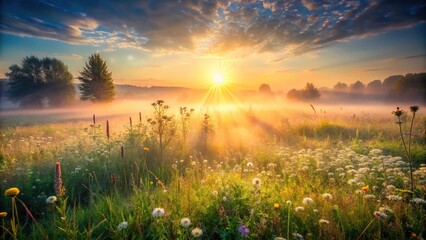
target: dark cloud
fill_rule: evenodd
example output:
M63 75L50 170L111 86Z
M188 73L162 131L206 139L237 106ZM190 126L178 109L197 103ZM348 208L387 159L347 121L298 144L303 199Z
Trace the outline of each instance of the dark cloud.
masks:
M64 1L42 0L20 0L16 1L3 1L0 31L4 33L39 37L81 44L105 45L109 49L124 47L132 47L155 51L178 51L182 52L194 50L217 53L225 53L247 47L256 52L282 52L285 56L299 54L317 49L333 43L355 37L367 36L394 29L408 27L425 22L426 6L423 0L374 0L370 1L312 0L261 1L251 0L230 1L224 0L217 1L211 0L198 1L194 0L169 1L163 0L137 1L128 0L116 1L90 1L84 0Z

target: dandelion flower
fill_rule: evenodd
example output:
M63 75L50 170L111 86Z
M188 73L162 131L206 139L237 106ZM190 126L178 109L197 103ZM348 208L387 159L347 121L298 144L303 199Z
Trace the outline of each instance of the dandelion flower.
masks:
M117 229L120 231L128 228L128 222L124 222L126 221L122 222L117 226Z
M192 229L191 233L193 237L197 238L198 237L202 236L203 232L202 229L201 229L197 227L197 228Z
M277 209L280 207L280 204L276 203L274 203L274 208Z
M151 150L147 147L144 147L143 149L144 151L148 151Z
M314 203L313 199L308 197L305 197L303 200L303 204L308 205L310 205Z
M252 184L256 187L260 187L261 185L261 179L259 178L255 178L252 180Z
M247 227L248 226L242 225L241 224L238 228L238 230L242 237L247 237L250 231L249 230Z
M160 217L165 216L165 212L163 208L155 208L152 213L152 216L155 217Z
M327 200L332 200L332 198L333 198L331 194L327 193L325 193L321 195L323 196L322 197Z
M4 195L7 196L13 197L16 196L20 193L20 190L18 188L14 187L12 188L10 188L6 190Z
M365 192L369 190L369 185L361 187L361 190Z
M7 212L0 212L0 218L5 218L7 216Z
M191 225L191 222L189 218L182 218L180 222L180 225L183 227L187 227Z
M305 210L303 206L299 206L295 208L296 213L297 212L301 212Z
M57 197L55 196L51 196L47 198L46 201L47 204L51 204L56 202L57 201Z

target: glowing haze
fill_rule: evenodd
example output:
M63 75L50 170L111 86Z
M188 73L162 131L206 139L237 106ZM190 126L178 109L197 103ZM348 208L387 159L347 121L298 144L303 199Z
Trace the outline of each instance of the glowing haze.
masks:
M72 1L26 0L20 1L2 1L0 29L0 78L4 76L11 64L19 63L27 55L55 57L65 62L75 77L79 75L88 56L95 52L100 52L112 72L115 83L141 85L179 86L205 88L212 84L213 80L217 82L226 81L241 89L256 89L261 83L267 83L276 91L303 87L306 82L312 82L317 86L331 87L338 81L349 83L359 80L366 82L394 75L426 71L426 26L425 22L426 6L424 0L394 1L385 0L357 1L327 0L315 1L311 0L261 1L250 0L224 1L96 1L78 0Z

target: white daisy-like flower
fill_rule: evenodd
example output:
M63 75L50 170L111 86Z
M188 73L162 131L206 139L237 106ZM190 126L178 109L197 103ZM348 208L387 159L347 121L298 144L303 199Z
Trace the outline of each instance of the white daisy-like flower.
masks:
M388 217L388 215L380 211L375 211L374 214L375 217L378 218L387 219Z
M321 224L327 224L328 226L329 222L329 221L325 219L320 219L319 222Z
M189 218L182 218L180 222L180 225L183 227L187 227L191 225L191 222Z
M333 198L331 194L327 193L325 193L321 195L323 196L322 197L327 200L332 200L332 198Z
M246 166L250 168L254 166L255 165L251 162L249 162L245 165L248 165Z
M390 195L386 196L387 199L393 201L401 201L403 198L401 196L397 195Z
M152 216L155 217L161 217L165 215L165 212L163 208L155 208L152 213Z
M259 178L255 178L252 180L252 184L257 187L260 187L261 185L261 179Z
M128 228L128 222L124 221L125 222L121 222L117 227L118 230L120 231Z
M47 198L46 201L47 204L52 204L56 202L57 201L57 197L55 196L51 196Z
M305 210L303 206L299 206L295 208L296 213L297 212L301 212Z
M410 200L410 202L417 204L426 204L426 200L421 198L412 198L414 199Z
M197 227L197 228L192 229L191 233L193 237L197 238L201 236L202 236L203 232L202 229L201 229Z
M308 197L305 197L303 200L303 204L308 205L310 205L314 203L313 199Z

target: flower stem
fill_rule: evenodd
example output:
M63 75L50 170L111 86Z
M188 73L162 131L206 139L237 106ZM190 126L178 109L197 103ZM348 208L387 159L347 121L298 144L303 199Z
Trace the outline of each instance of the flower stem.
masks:
M376 218L374 217L362 232L358 237L358 238L355 239L357 240L361 239L362 236L367 230L374 221Z

